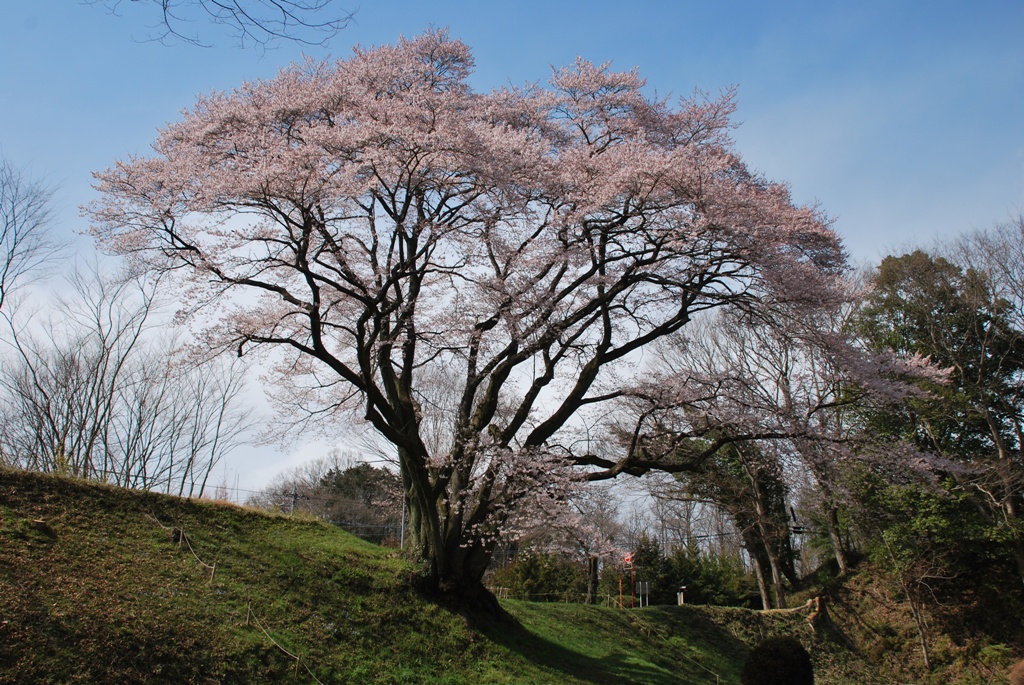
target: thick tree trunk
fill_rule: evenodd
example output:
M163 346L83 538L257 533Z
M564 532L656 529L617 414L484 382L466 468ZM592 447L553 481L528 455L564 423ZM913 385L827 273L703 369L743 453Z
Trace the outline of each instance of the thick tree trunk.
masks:
M763 547L751 528L743 531L742 535L744 543L753 564L762 603L762 608L766 610L772 608L772 603L766 578L765 569L765 556Z
M779 551L780 546L774 538L768 512L763 499L761 491L755 479L753 483L755 497L757 518L757 528L761 543L767 555L772 578L772 583L775 600L775 608L786 608L786 601L783 586L783 569Z
M756 556L752 557L757 582L762 604L762 608L765 610L772 608L771 600L764 572L761 563L757 560Z
M830 540L838 567L839 575L844 577L847 573L849 568L849 556L843 543L841 535L841 531L838 518L838 508L831 505L827 505L826 522Z
M414 541L421 556L429 565L428 577L430 588L441 596L458 600L461 596L474 597L482 586L482 581L493 552L493 545L475 540L467 540L461 535L442 535L434 531L427 530L414 535ZM440 544L433 544L440 538Z
M424 493L425 488L420 487L403 472L409 514L411 541L420 558L428 564L428 571L421 580L421 589L439 600L471 615L482 615L488 617L505 616L496 598L483 586L483 578L492 557L497 539L473 535L464 528L463 519L445 502L438 502Z
M787 608L785 592L783 586L783 576L778 555L772 549L770 545L767 545L767 551L772 577L773 589L775 597L775 607L780 609Z
M501 617L505 615L496 598L483 584L483 578L493 553L493 545L470 543L463 545L452 543L443 548L421 547L423 558L429 562L430 571L422 580L422 589L429 595L459 611L469 615L490 618Z
M599 558L596 556L590 556L588 559L588 569L587 604L596 604L599 584Z

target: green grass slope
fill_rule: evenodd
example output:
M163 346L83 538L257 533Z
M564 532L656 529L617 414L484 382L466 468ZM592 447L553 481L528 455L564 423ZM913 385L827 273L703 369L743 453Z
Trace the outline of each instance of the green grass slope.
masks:
M264 514L230 506L117 489L75 480L0 469L0 683L532 683L735 683L749 646L770 634L795 634L811 648L820 685L885 682L835 641L814 639L802 615L691 607L655 607L632 611L564 604L503 603L518 620L471 627L462 617L422 597L415 589L416 566L389 549L373 546L327 524Z

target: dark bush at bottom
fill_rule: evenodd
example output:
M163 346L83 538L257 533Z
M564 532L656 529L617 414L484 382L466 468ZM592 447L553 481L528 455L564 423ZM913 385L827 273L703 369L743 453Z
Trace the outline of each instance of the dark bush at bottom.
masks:
M764 640L750 652L742 670L741 681L743 685L813 685L814 681L813 669L809 654L797 639L790 637L775 637Z

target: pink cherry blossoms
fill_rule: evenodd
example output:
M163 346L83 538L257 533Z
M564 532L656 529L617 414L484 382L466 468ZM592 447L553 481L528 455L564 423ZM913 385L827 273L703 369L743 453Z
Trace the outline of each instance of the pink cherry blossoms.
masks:
M263 349L273 362L275 389L284 409L326 422L342 414L367 421L397 452L417 542L441 591L476 588L494 546L493 532L522 519L514 504L540 497L556 504L575 480L574 467L602 438L589 430L637 380L637 355L652 343L683 328L697 312L728 306L809 306L835 298L833 279L845 263L839 240L817 210L793 205L787 188L747 170L728 139L733 94L669 102L648 98L640 75L582 61L555 71L548 85L476 93L468 83L473 60L467 46L436 30L383 48L359 49L347 61L293 65L273 79L206 96L160 133L151 156L127 159L96 175L101 198L88 208L97 241L142 268L171 271L182 282L182 313L203 326L210 344L243 354Z

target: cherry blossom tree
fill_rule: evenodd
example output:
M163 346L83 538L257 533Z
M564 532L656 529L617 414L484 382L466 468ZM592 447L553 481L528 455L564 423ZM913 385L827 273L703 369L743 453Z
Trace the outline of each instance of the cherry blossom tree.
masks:
M662 498L707 500L730 513L764 582L769 565L778 603L782 604L780 578L796 579L790 554L788 487L800 478L812 477L817 501L841 574L847 571L848 555L839 521L845 465L854 460L874 465L882 460L887 470L929 470L942 465L913 448L897 449L865 432L862 413L870 407L890 412L893 401L927 395L913 384L924 381L937 388L948 381L948 372L911 353L901 356L889 351L869 352L849 334L850 318L863 295L863 287L844 278L843 296L813 308L784 306L723 309L705 316L658 343L646 384L627 391L612 426L619 443L634 458L617 462L637 476L654 469L676 474L674 481L658 483L652 492ZM759 583L767 606L767 582Z
M789 321L783 326L777 321L724 317L726 325L704 330L703 339L679 345L689 350L690 370L718 371L709 381L719 383L728 378L729 390L716 394L704 413L726 434L755 432L769 427L777 435L775 448L752 451L757 455L785 454L785 459L774 458L755 468L777 469L786 462L813 478L819 504L840 573L848 571L848 551L843 544L839 520L840 502L839 481L843 463L856 456L864 457L866 446L860 423L850 414L869 403L887 399L900 387L895 383L885 391L872 393L861 372L870 367L842 335L851 308L818 309L809 321ZM784 505L781 510L783 525L789 516ZM876 371L888 370L888 365L878 365ZM855 361L852 370L846 362L851 359Z
M288 68L273 79L206 96L160 133L151 156L129 158L96 175L101 198L88 209L95 236L106 249L125 255L138 268L170 272L180 280L184 315L204 327L212 346L269 353L281 409L319 425L355 413L395 447L409 505L411 532L437 591L463 602L488 601L480 583L500 530L532 501L531 512L556 506L581 472L592 479L660 467L656 457L622 451L597 433L626 391L638 385L638 359L652 343L683 328L696 313L722 307L813 306L833 296L833 278L845 263L838 239L817 210L793 205L787 187L750 172L730 145L731 92L715 99L699 93L676 103L649 98L637 71L619 72L581 60L553 72L549 84L477 93L467 83L473 64L469 48L439 30L388 46L356 50L351 58L332 64L309 62Z
M728 513L735 524L755 570L764 607L786 607L783 577L795 586L797 581L789 529L788 468L800 446L839 442L835 432L816 432L816 416L837 401L834 395L817 392L826 376L812 361L812 345L804 335L817 336L822 332L815 326L804 328L801 321L764 320L746 315L714 315L689 327L686 332L670 336L658 347L660 388L679 388L680 400L670 403L658 396L632 397L643 412L636 412L630 442L634 451L669 451L676 482L658 487L660 497L708 502Z

